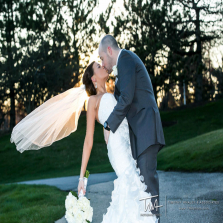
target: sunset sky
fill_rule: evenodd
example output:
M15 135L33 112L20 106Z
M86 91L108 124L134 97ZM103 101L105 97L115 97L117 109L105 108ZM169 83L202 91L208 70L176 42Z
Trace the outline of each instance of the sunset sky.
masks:
M210 55L211 59L213 62L213 66L216 68L220 66L222 66L223 50L223 45L222 45L218 47L213 47L210 51ZM111 0L99 0L99 4L94 10L94 16L98 16L101 13L106 10L110 1ZM120 0L115 3L114 10L112 11L112 15L115 16L119 15L122 11L124 12L125 10L123 4L123 0ZM98 58L98 49L96 49L93 53L90 59L89 63L94 60L100 62L100 61ZM100 39L104 36L98 36L98 42L100 42ZM108 20L108 24L110 24L112 17L109 22Z

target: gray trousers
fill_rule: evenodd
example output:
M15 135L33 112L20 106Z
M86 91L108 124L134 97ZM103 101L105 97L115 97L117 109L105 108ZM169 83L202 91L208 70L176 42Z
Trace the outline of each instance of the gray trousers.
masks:
M160 145L158 144L154 144L156 145L152 145L145 150L137 159L137 167L139 167L140 171L140 175L143 175L145 184L147 185L147 189L146 192L150 192L152 197L153 196L158 195L157 197L150 198L153 206L158 206L160 205L159 198L159 182L158 174L156 170L157 166L157 156ZM154 210L151 210L152 214L156 214L156 217L159 218L159 223L160 223L160 209L161 207L156 208L154 207ZM146 203L148 204L149 199Z

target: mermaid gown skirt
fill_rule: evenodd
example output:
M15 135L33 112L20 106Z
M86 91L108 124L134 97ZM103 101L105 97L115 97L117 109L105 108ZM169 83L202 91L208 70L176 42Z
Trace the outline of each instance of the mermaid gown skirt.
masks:
M158 221L155 215L152 215L150 208L152 204L150 199L146 199L146 202L139 199L151 197L151 193L146 192L147 187L143 181L144 177L140 174L140 170L141 169L137 168L136 161L132 156L130 141L128 121L125 117L122 122L114 134L111 130L110 132L107 146L108 156L109 160L115 172L116 172L117 178L114 182L114 189L112 192L110 205L107 209L106 214L103 214L103 219L102 223L157 223ZM102 125L106 121L113 110L117 102L113 94L109 93L105 93L102 97L100 102L98 114L99 120ZM145 211L146 207L148 209Z

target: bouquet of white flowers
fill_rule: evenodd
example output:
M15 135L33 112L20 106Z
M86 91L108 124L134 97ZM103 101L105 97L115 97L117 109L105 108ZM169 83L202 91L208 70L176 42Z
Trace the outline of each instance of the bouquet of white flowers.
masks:
M90 205L90 199L87 199L80 191L79 198L76 192L71 191L67 196L65 201L65 205L66 209L65 217L68 223L88 223L92 222L93 213L93 209ZM89 172L87 171L86 170L84 184L86 189L88 177L89 177Z

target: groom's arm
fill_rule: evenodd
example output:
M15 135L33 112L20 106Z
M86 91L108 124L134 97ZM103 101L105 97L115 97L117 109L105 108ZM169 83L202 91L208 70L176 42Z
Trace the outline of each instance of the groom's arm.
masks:
M110 115L107 120L109 128L110 128L113 133L115 133L115 132L125 117L130 108L134 96L135 88L135 63L133 59L129 53L125 51L121 56L119 59L119 67L118 72L120 87L120 94L119 99L114 109Z

